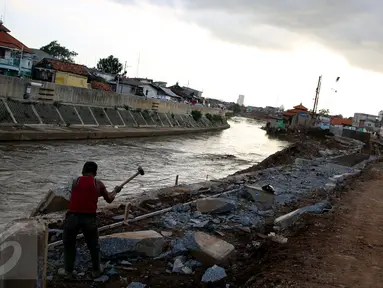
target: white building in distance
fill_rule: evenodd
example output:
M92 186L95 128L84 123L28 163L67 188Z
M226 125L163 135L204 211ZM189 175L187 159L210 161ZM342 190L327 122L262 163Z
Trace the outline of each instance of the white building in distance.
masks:
M244 104L244 100L245 96L243 95L239 95L237 102L238 105L243 106Z

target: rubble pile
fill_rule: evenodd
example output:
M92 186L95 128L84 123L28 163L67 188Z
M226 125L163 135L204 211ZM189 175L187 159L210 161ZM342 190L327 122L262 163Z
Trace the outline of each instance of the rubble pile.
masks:
M324 149L319 145L310 148L304 144L298 144L288 150L295 156L286 156L281 153L270 160L266 160L264 167L278 163L277 167L268 167L243 174L227 177L218 184L209 182L205 187L198 185L172 191L178 195L186 194L184 198L195 200L189 204L179 203L149 219L108 231L104 231L100 237L100 249L105 271L99 282L118 282L121 287L193 287L213 284L217 287L231 287L239 281L234 274L242 271L245 267L240 265L241 261L250 261L253 253L262 248L263 242L272 241L282 245L289 241L283 233L305 213L323 213L333 208L329 196L332 191L349 177L357 174L373 158L349 155L344 158L345 152L336 145L330 149ZM48 273L50 281L56 285L61 279L58 270L63 267L63 247L56 247L48 251ZM90 275L90 256L83 241L77 252L76 264L77 278L81 281L94 281ZM158 198L144 202L155 211L163 210L168 204ZM62 229L50 229L51 241L61 239ZM284 214L289 205L303 201L311 204L295 210L296 206ZM111 223L121 221L121 216L106 214L102 217L109 217L107 223ZM306 153L310 156L305 159L295 157ZM355 142L348 150L355 154ZM289 164L279 165L288 158ZM176 286L177 281L184 281L182 285ZM353 165L358 162L358 166Z

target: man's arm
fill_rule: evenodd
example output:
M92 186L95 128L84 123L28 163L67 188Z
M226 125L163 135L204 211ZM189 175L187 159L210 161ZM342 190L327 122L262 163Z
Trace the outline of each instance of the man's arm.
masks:
M107 203L112 203L115 198L116 194L122 190L117 186L112 192L108 192L103 182L99 180L96 180L96 182L97 188L99 192L99 196L104 198Z

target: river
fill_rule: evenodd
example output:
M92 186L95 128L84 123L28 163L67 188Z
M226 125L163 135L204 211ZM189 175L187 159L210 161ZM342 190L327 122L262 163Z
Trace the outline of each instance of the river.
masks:
M124 188L123 193L140 193L146 190L174 185L176 175L179 175L179 183L191 183L220 178L249 167L287 146L287 142L269 139L261 128L261 123L254 120L242 118L234 118L229 121L231 128L223 131L201 134L165 137L130 139L53 142L28 142L12 144L0 144L1 161L0 172L1 189L0 194L0 224L7 222L18 217L28 216L47 191L67 184L70 178L79 174L85 161L96 161L99 166L99 176L109 188L116 186L134 173L139 164L143 167L146 174L138 177Z

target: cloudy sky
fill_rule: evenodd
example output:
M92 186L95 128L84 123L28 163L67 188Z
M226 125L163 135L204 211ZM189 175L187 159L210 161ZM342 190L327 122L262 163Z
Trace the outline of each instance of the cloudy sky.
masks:
M7 27L11 30L13 35L29 47L38 48L54 40L79 54L75 61L94 67L98 59L112 54L128 65L128 76L137 76L166 81L171 85L177 82L204 91L204 96L235 102L239 94L245 94L245 105L266 106L284 105L286 109L301 102L312 109L318 75L324 75L319 108L328 108L333 113L341 113L349 117L355 112L376 114L383 109L383 20L383 4L375 0L318 0L314 1L302 0L142 0L69 0L63 1L41 0L0 0L0 12ZM337 76L341 77L339 83L334 83ZM139 67L137 58L141 54Z

